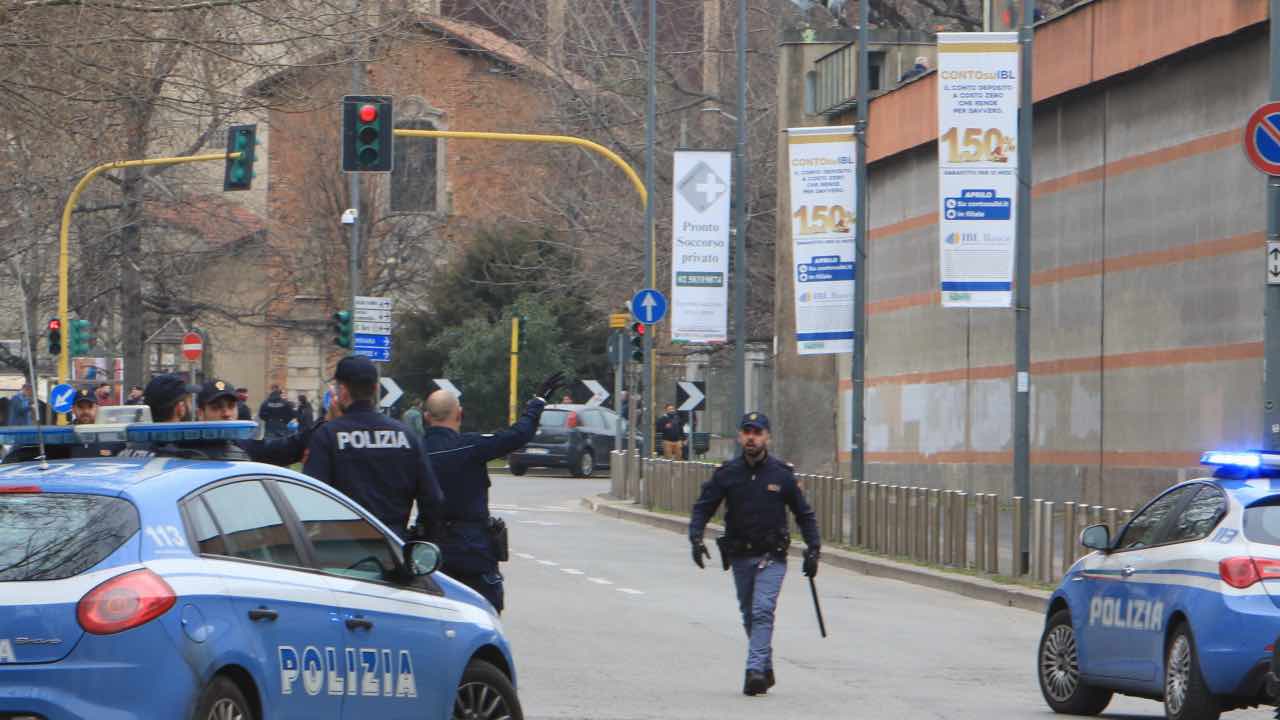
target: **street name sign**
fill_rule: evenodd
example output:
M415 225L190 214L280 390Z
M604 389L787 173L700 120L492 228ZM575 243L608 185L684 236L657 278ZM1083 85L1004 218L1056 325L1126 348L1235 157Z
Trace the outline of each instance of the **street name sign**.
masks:
M368 296L356 296L354 299L354 309L364 309L385 310L390 311L392 308L392 300L386 297Z
M1272 176L1280 176L1280 102L1273 101L1262 105L1250 117L1245 128L1244 147L1247 157L1259 171Z
M356 296L354 299L352 327L353 331L353 353L367 357L374 362L389 362L391 358L392 302L390 298L374 296Z
M353 315L353 320L360 321L383 323L391 323L392 319L390 310L363 308L355 308Z
M373 322L353 321L353 332L356 334L387 335L391 334L391 322Z

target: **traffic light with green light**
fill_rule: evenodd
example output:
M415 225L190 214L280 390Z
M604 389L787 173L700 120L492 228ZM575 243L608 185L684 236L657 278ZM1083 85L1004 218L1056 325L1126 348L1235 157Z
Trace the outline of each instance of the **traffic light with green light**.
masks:
M256 124L232 125L228 130L227 153L240 153L238 158L226 158L224 174L224 191L237 191L250 190L254 176L254 165L257 142L256 137Z
M647 329L646 325L640 322L634 322L631 326L631 336L630 340L632 349L631 357L634 362L643 362L644 358L643 342L643 338Z
M69 354L73 357L83 357L89 354L92 337L91 325L88 320L80 319L74 319L69 322L68 335Z
M346 96L343 100L342 133L342 171L347 172L391 172L393 162L393 115L392 98L388 96Z
M50 355L60 355L62 351L61 329L62 325L60 319L55 318L48 321L47 330L48 351Z
M351 312L343 310L334 312L332 316L333 323L332 325L334 336L333 340L334 344L341 348L348 349L352 348L352 316Z

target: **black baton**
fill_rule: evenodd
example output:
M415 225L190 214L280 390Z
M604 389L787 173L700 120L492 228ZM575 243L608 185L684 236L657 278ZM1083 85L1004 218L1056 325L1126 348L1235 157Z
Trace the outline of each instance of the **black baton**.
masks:
M825 627L825 623L820 605L814 577L810 576L809 581L812 597L821 635L824 639L828 636Z

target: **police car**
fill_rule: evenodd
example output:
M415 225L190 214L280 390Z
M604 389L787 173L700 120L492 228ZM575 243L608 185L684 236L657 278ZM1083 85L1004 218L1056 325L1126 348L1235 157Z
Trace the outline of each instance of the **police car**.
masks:
M0 717L9 720L69 720L75 718L195 718L199 720L272 720L278 718L521 718L512 655L495 612L478 594L438 572L439 550L428 542L403 542L344 495L313 479L276 466L155 454L149 457L40 460L0 465ZM250 422L132 424L121 428L44 428L39 435L49 447L98 441L95 431L138 445L162 441L222 442L249 437L257 426ZM30 428L0 428L0 443L31 443Z
M1046 703L1058 713L1093 715L1101 713L1115 692L1164 701L1165 716L1174 720L1214 720L1224 711L1274 703L1267 688L1267 674L1280 630L1280 454L1213 452L1204 454L1203 463L1214 467L1213 477L1177 484L1146 504L1113 539L1104 524L1084 529L1080 542L1095 551L1072 565L1051 598L1037 656L1039 681Z

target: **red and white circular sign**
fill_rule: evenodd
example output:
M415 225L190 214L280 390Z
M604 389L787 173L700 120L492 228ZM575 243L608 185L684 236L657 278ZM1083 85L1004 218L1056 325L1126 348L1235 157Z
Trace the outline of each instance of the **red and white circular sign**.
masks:
M201 356L203 351L203 342L201 336L194 332L187 332L182 339L182 353L185 359L192 361L198 360Z

